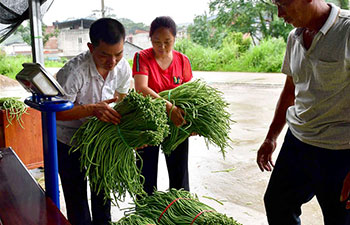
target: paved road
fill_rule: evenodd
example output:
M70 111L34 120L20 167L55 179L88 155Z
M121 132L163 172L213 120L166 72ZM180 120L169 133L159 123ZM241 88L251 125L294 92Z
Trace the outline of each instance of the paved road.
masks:
M268 172L261 173L255 162L256 152L264 138L273 115L274 109L285 79L283 74L246 73L214 72L194 72L194 79L201 78L224 93L224 97L230 104L229 109L232 114L232 119L237 122L232 124L230 137L233 141L232 145L233 149L228 152L224 160L214 145L207 149L203 139L199 137L190 137L190 181L191 191L199 195L202 201L207 203L219 211L233 217L244 225L267 225L262 198L270 175ZM320 209L315 199L303 207L302 223L308 225L318 225L323 224ZM165 190L169 187L164 157L160 157L159 190ZM23 98L29 96L21 86L0 89L0 96L18 96ZM117 207L113 207L113 221L117 220L123 215ZM278 149L273 156L276 157L284 136L285 129L278 142ZM203 196L212 197L221 201L222 205ZM61 200L61 209L65 214L64 202ZM128 203L122 203L121 207L128 207ZM231 172L217 172L227 169ZM55 73L56 69L51 69L50 73Z

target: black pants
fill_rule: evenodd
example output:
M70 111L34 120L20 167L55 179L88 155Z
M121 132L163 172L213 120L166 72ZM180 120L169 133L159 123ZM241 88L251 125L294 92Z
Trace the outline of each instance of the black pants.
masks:
M265 206L268 219L270 225L300 225L301 206L316 196L322 210L325 225L350 225L350 211L345 209L345 202L340 202L340 198L343 182L347 174L350 170L350 150L332 150L320 148L306 144L294 137L289 130L286 135L285 140L270 179L268 187L265 194Z
M108 225L111 220L111 205L110 201L105 202L103 193L102 192L98 195L93 191L91 189L91 207L93 222L91 220L87 196L87 182L84 178L85 172L80 170L80 161L79 163L80 152L78 151L71 154L68 153L70 146L64 144L58 141L57 143L58 155L58 167L65 199L68 219L72 225Z
M172 188L179 189L183 188L185 190L189 191L189 186L188 163L188 139L187 139L182 143L168 156L165 155L166 161L169 177L169 187ZM147 147L138 151L143 161L142 174L145 178L144 189L147 194L152 195L153 191L157 189L157 178L158 166L159 146L150 146L152 147ZM140 169L140 161L138 160L137 165Z

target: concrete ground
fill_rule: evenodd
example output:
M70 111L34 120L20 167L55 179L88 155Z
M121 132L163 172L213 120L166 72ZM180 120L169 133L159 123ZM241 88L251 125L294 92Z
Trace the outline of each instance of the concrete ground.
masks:
M230 136L233 141L232 145L233 149L228 151L225 160L215 146L209 146L208 150L202 137L195 136L190 138L190 156L189 163L191 192L196 193L200 199L220 212L231 216L244 225L267 225L263 201L263 197L271 172L261 172L255 163L257 151L265 136L273 115L275 107L285 79L285 75L281 74L214 72L194 72L194 78L200 78L204 80L210 85L222 91L226 100L230 103L229 110L232 114L232 119L236 121L232 124ZM302 207L302 224L311 225L318 225L323 224L322 213L315 198ZM160 156L158 189L165 191L168 187L168 180L164 157ZM29 96L20 86L0 87L0 97L7 96ZM116 205L112 210L113 221L117 221L124 214ZM278 146L274 156L274 161L278 154L286 130L284 130L278 141ZM42 173L39 169L30 171L40 179L40 183L43 184ZM63 196L61 193L61 211L66 214ZM129 207L130 199L120 204L121 208ZM208 198L213 198L219 200L221 204Z

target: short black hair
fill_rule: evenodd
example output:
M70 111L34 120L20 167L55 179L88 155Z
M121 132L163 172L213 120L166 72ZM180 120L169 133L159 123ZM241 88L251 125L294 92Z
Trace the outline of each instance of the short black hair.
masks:
M167 16L159 16L161 17L156 17L152 22L150 27L150 31L149 36L151 37L158 28L165 28L169 29L171 33L172 33L174 37L176 37L177 29L176 30L176 25L174 21L171 17Z
M91 43L95 46L95 47L99 45L100 41L102 41L108 44L112 45L120 42L125 40L125 29L123 25L118 21L114 19L110 18L102 18L93 22L90 28L89 33Z

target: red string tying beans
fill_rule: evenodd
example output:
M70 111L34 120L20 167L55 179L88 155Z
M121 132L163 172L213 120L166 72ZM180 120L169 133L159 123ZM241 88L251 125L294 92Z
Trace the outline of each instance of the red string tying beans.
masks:
M196 216L193 220L190 225L192 225L199 216L205 212L215 212L212 210L205 210L203 211L202 211L196 215Z
M165 209L161 214L158 219L158 221L159 223L164 213L169 209L171 205L175 203L177 201L181 199L186 200L193 200L195 199L187 198L177 198L173 200Z

